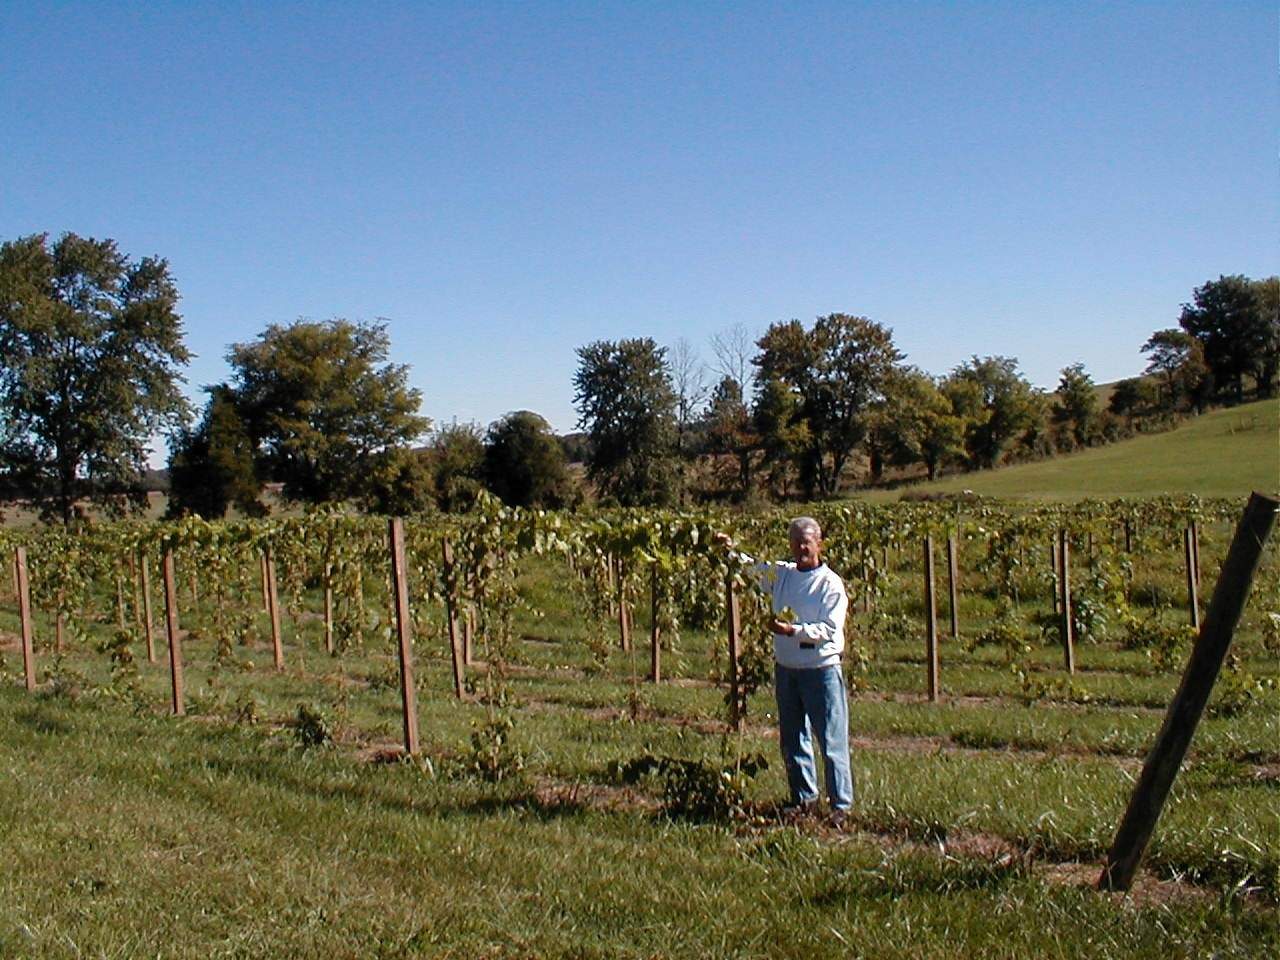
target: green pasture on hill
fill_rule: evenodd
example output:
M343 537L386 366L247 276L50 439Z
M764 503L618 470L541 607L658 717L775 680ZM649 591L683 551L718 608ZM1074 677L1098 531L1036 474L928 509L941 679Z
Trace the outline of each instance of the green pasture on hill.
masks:
M867 493L869 499L894 500L908 490L912 493L952 493L969 490L981 495L1010 499L1074 500L1088 498L1142 497L1166 494L1195 494L1208 497L1245 498L1250 491L1276 492L1280 487L1280 400L1273 399L1210 412L1168 432L1145 435L1105 446L1033 463L958 475L904 489Z

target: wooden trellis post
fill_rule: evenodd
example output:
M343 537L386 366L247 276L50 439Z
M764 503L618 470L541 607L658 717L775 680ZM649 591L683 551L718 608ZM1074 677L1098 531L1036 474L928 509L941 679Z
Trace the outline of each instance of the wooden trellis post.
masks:
M923 546L924 554L925 604L926 632L926 662L928 698L930 702L937 702L940 694L936 607L934 579L933 538L931 534L925 536Z
M412 658L412 622L409 602L403 527L403 519L394 516L389 522L390 547L402 699L404 741L406 753L413 755L418 752L419 744L418 720Z
M141 583L143 627L148 663L156 663L156 656L153 632L153 615L151 599L150 572L146 552L142 550L139 555L139 563Z
M951 636L953 640L959 640L958 593L958 582L959 574L958 570L957 545L955 533L948 535L947 548L949 603Z
M172 709L174 714L180 716L185 714L182 652L179 634L179 617L177 587L173 555L171 549L166 548L163 555L162 574L166 612L166 630L169 648L171 675Z
M462 619L463 627L462 650L462 661L465 666L471 666L475 664L475 636L476 618L474 605L467 603L465 607Z
M731 691L731 702L730 719L735 730L740 729L742 722L739 701L739 612L738 599L734 588L732 571L726 576L726 621Z
M267 597L267 606L270 622L274 666L277 671L284 671L284 659L281 632L281 622L275 571L275 566L270 544L265 544L263 551L263 561L264 565Z
M25 685L26 691L34 691L36 684L33 639L33 627L30 596L27 554L24 546L15 547L14 567L15 591L17 595L19 607L21 639Z
M1075 674L1074 627L1071 599L1069 545L1069 535L1067 530L1063 529L1059 531L1059 574L1061 627L1065 668L1069 674Z
M661 659L659 613L660 608L659 579L657 564L653 564L651 579L651 647L650 681L656 684L661 681Z
M457 602L455 594L455 577L452 548L447 538L442 538L442 557L444 570L447 629L451 655L455 692L456 697L461 700L464 696L463 653L459 644Z
M1052 609L1055 616L1060 614L1060 591L1061 593L1058 537L1052 535L1049 539L1049 555L1050 559L1052 587L1051 591L1052 603Z
M1250 498L1233 537L1199 635L1155 743L1146 760L1110 850L1097 886L1104 890L1128 890L1211 693L1244 607L1265 546L1280 508L1280 499L1254 492Z
M625 595L625 581L626 573L623 561L619 559L617 565L617 601L619 638L620 648L625 652L631 651L630 617Z
M1191 527L1187 527L1184 531L1184 551L1190 625L1195 629L1199 630L1200 624L1198 597L1198 589L1195 558L1195 548L1193 542L1193 532Z
M324 570L323 595L324 609L323 617L324 637L326 651L331 657L334 653L334 626L333 603L332 563L326 563Z

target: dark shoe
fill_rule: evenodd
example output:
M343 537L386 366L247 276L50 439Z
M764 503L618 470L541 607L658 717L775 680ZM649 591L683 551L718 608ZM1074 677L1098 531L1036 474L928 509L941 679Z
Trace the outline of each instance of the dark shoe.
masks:
M784 823L794 823L812 817L817 807L816 800L806 803L790 803L780 807L779 816Z
M849 810L840 809L831 811L829 818L829 823L831 827L838 831L844 830L849 823L850 815Z

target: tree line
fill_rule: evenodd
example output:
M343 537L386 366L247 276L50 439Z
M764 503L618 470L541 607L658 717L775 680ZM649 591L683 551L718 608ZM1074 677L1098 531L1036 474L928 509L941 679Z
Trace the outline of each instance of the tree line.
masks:
M1150 361L1145 376L1117 384L1105 409L1083 365L1065 367L1056 392L1034 389L1009 356L974 357L938 378L907 364L888 327L867 318L836 312L807 325L795 319L773 324L756 339L740 325L712 339L713 364L705 366L685 340L668 349L648 337L595 342L579 347L574 385L581 435L558 439L539 414L517 410L486 428L453 422L432 428L406 366L392 362L386 325L335 319L270 325L253 340L228 347L229 379L207 387L204 408L196 412L179 390L190 355L184 344L177 287L163 258L129 259L113 241L68 235L33 235L0 244L0 500L30 500L47 519L71 524L85 501L116 515L144 505L147 445L158 432L170 437L170 509L215 518L233 507L249 515L265 514L264 484L277 484L284 499L309 503L348 501L381 513L466 509L484 489L518 506L573 507L588 497L623 505L835 495L852 482L879 483L890 469L921 471L930 478L949 468L976 469L1096 443L1219 401L1273 395L1280 356L1280 280L1225 276L1196 288L1174 328L1155 331L1142 349ZM587 485L569 466L584 461Z

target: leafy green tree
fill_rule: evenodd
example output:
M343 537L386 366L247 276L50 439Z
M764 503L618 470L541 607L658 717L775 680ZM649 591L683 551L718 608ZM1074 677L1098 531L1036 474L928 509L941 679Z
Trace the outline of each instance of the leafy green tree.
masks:
M659 505L672 503L676 494L676 399L664 350L648 337L616 341L596 341L578 349L579 367L575 377L575 402L580 416L579 425L589 435L588 475L603 498L611 499L622 505Z
M1081 362L1063 368L1056 393L1053 414L1054 421L1067 431L1073 445L1079 447L1087 446L1096 439L1100 411L1095 384Z
M761 440L754 430L751 415L744 401L740 382L727 374L720 379L713 391L703 425L703 448L706 453L732 457L736 464L732 486L732 495L739 500L746 499L751 491L753 472L753 461Z
M1182 329L1200 341L1204 349L1204 359L1219 386L1230 385L1237 401L1243 400L1245 375L1257 375L1263 372L1261 362L1267 351L1271 332L1255 284L1242 275L1221 276L1215 281L1209 281L1194 290L1192 303L1183 305L1179 322Z
M857 447L866 440L874 407L883 397L887 382L903 355L894 347L891 330L866 318L839 313L819 317L808 332L798 320L773 324L757 342L760 352L754 360L763 382L779 381L800 398L800 415L808 426L808 444L801 457L801 479L807 494L832 495L838 491L844 469Z
M360 497L361 504L367 511L388 516L406 516L430 511L436 507L436 491L433 465L428 451L393 446L374 457Z
M971 466L989 468L997 466L1011 447L1037 425L1042 416L1043 403L1034 389L1018 371L1016 359L998 356L979 358L975 356L967 363L956 368L943 383L943 390L951 399L953 407L966 421L966 450Z
M891 378L872 433L876 447L889 462L901 466L922 463L930 480L935 479L942 465L964 458L965 420L956 413L949 398L929 375L913 367L901 369ZM873 468L873 479L878 479Z
M811 447L809 426L803 417L800 397L779 379L757 380L758 387L752 414L753 428L759 439L769 492L776 500L790 495L792 478L798 474L798 464L802 461L803 453Z
M72 522L77 500L89 499L114 512L146 504L143 480L150 438L159 432L181 428L190 412L180 391L181 369L189 360L177 307L178 294L165 260L151 256L135 262L120 253L114 240L96 240L67 233L50 245L47 235L35 235L0 244L0 459L0 485L38 502L43 518Z
M1200 409L1206 394L1212 391L1212 378L1204 357L1204 348L1200 341L1182 329L1170 328L1154 332L1140 349L1150 358L1145 373L1156 378L1160 385L1159 403L1166 410L1177 410L1184 402L1193 403Z
M316 503L359 497L375 461L390 449L412 443L428 429L431 422L418 414L421 392L407 385L407 366L388 363L389 341L385 324L364 324L337 319L322 322L298 321L287 326L271 325L253 342L233 345L227 358L233 369L237 402L257 448L263 474L282 483L286 498Z
M1135 377L1122 380L1116 383L1108 401L1108 409L1113 415L1131 419L1141 415L1157 406L1159 401L1159 392L1156 383L1148 377Z
M1275 395L1277 375L1280 371L1280 276L1273 276L1253 282L1257 306L1261 316L1260 324L1263 330L1261 350L1254 364L1254 375L1260 396L1270 397Z
M432 438L429 448L430 465L438 506L442 511L455 513L468 511L484 488L485 458L484 434L479 424L453 422L437 429Z
M537 414L529 411L517 411L507 415L490 426L485 442L484 461L485 482L488 489L507 504L514 506L555 509L569 506L574 500L574 491L562 447L547 421Z
M236 404L234 393L227 385L221 384L208 389L210 396L201 422L192 430L182 430L174 437L169 465L170 477L169 514L175 516L189 511L207 519L222 518L232 504L248 516L262 516L267 511L260 499L261 484L255 468L254 447Z

